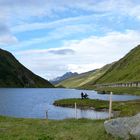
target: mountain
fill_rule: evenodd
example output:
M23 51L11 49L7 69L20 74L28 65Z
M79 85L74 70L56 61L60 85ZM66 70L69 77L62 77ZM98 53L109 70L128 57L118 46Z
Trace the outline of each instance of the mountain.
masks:
M53 85L46 80L36 75L29 70L20 63L10 52L0 49L0 87L46 87L50 88L54 87Z
M93 83L93 82L106 72L108 69L112 64L110 64L103 67L104 68L94 70L80 74L75 76L62 81L58 84L57 85L57 86L61 86L59 85L69 88L83 88L87 89L85 88L91 88L89 87L94 85L92 85Z
M140 45L137 46L137 47L133 49L126 55L118 61L112 63L105 66L100 69L95 70L81 74L63 81L58 84L60 87L60 85L64 86L68 88L75 88L90 89L94 89L94 85L99 84L117 83L122 82L122 83L131 82L135 82L140 81Z
M75 72L74 73L70 72L68 72L63 75L52 80L50 80L51 83L56 85L57 84L61 82L62 81L75 76L79 74Z
M104 75L103 75L97 80L96 81L97 84L108 83L116 83L123 82L121 83L130 82L135 82L140 81L140 45L137 46L137 47L133 49L125 56L121 59L115 63L108 69Z

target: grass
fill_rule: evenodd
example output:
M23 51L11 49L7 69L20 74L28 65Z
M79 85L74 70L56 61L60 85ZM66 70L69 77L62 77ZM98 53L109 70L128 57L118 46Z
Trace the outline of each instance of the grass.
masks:
M84 89L89 90L93 90L97 91L97 92L102 94L104 92L108 94L108 93L113 92L113 94L119 94L123 95L121 94L132 95L140 95L140 87L97 87L93 85L84 85L84 86L77 88L80 89L86 90Z
M78 108L91 108L91 107L95 109L96 110L108 109L109 107L109 101L98 100L92 99L78 99L74 98L72 99L66 99L58 100L54 102L54 105L58 106L69 107L74 107L74 103L76 102ZM113 102L113 110L116 111L120 111L120 116L131 116L136 114L140 112L140 100L136 100L134 101L117 101Z
M108 93L113 92L115 94L125 94L136 95L140 95L140 88L138 87L101 87L103 88L94 87L95 90L99 92L100 92L104 91Z
M103 122L104 124L104 120L100 120L80 119L75 119L57 120L37 119L30 119L16 118L6 117L0 116L0 140L119 140L119 138L114 138L106 133L104 127ZM109 108L108 107L108 101L104 101L87 99L66 99L62 100L56 101L57 105L63 106L63 105L67 106L72 105L76 102L79 107L93 107L97 109ZM115 102L113 102L113 109L116 110L120 110L121 112L121 116L128 116L133 115L139 112L140 112L140 101L135 101Z
M104 120L95 120L81 119L77 120L73 119L58 121L51 120L29 119L21 119L6 117L2 117L1 115L0 120L0 140L118 140L120 139L114 138L106 133L103 124Z

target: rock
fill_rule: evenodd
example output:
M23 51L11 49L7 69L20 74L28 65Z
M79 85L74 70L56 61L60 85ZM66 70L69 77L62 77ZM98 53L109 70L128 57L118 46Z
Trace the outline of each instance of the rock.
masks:
M131 130L130 134L133 136L135 136L136 139L140 140L140 122L136 127Z
M109 120L104 122L104 125L106 132L114 136L115 137L119 137L125 140L127 140L131 138L135 138L136 140L140 140L140 113L132 117L126 117L120 118Z

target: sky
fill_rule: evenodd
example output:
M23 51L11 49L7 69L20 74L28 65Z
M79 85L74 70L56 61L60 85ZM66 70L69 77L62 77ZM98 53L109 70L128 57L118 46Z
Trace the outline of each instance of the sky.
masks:
M70 71L80 73L99 68L107 64L120 59L132 49L140 43L140 0L0 0L0 48L10 51L22 64L35 73L47 79L52 79L65 73Z

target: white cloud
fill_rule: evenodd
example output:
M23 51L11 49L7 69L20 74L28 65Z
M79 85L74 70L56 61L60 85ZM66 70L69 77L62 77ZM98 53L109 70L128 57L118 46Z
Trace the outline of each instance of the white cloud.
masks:
M8 25L1 22L0 23L0 45L9 45L14 44L18 42L17 38L13 35L12 34L8 26L6 26Z
M75 64L68 64L67 68L68 66L67 70L68 68L68 71L81 73L85 72L99 68L100 68L105 64L99 63L101 64L97 63L93 63L91 64L79 64L81 65Z
M119 32L114 32L108 33L104 36L92 36L86 39L84 39L80 41L75 43L71 43L67 44L67 48L68 47L76 51L80 56L80 54L85 55L87 55L87 57L91 57L92 56L99 59L100 55L104 55L106 56L105 59L106 59L112 55L114 56L113 59L116 55L116 58L119 54L119 58L120 57L129 51L133 47L140 43L140 32L138 32L131 30L127 30L127 31L123 33Z
M140 5L136 5L138 6L134 6L133 8L131 7L129 11L130 11L130 15L134 17L138 17L136 18L140 19Z
M81 72L93 69L116 60L121 57L140 42L140 34L138 31L128 30L124 33L125 27L116 30L124 30L121 32L116 32L114 31L103 35L103 31L96 27L101 25L104 29L106 25L105 21L101 20L101 23L98 19L102 19L103 15L108 15L108 19L114 17L114 23L116 19L116 15L121 17L125 16L127 17L131 16L140 19L140 3L132 0L103 0L99 1L95 0L60 0L59 2L56 0L40 0L42 1L34 0L0 0L0 7L1 11L0 18L0 45L7 44L11 44L18 43L9 47L15 50L26 49L26 48L34 45L34 49L38 44L41 45L53 40L54 42L57 40L64 41L64 45L60 46L55 49L32 50L28 50L23 52L19 52L16 54L21 62L35 72L41 75L56 76L62 74L67 71L81 71ZM40 37L40 33L34 38L30 37L29 40L18 42L17 38L13 35L15 34L21 38L24 34L21 33L24 32L36 30L40 30L41 29L52 29L47 31L47 36ZM76 39L82 36L84 34L89 35L88 32L92 30L91 36L81 40ZM67 50L71 50L75 53L64 53L67 52L71 52ZM69 41L70 38L74 39L76 40ZM98 20L95 24L94 20ZM66 55L59 55L61 54L68 54ZM93 32L96 30L98 33ZM82 35L80 36L76 35L77 34ZM75 17L70 17L71 16L77 16ZM99 32L100 36L97 35Z
M76 0L78 1L72 0L69 1L61 0L59 2L56 0L40 0L42 1L34 0L23 0L25 1L19 0L13 0L15 1L7 0L1 0L0 3L1 14L11 19L13 18L18 19L24 20L29 18L32 17L43 17L45 16L50 17L56 16L60 13L68 11L72 11L71 8L74 10L75 9L80 10L78 9L83 9L87 11L88 7L92 7L90 6L96 3L91 0L86 0L88 1L82 0ZM15 15L16 15L16 17L12 17Z
M94 17L94 19L96 18L97 20L97 15L88 15L84 16L70 17L67 18L56 20L52 22L45 22L41 23L43 22L26 23L22 23L18 25L16 25L13 27L11 29L12 32L17 33L29 31L35 30L46 29L50 29L59 28L67 25L68 26L78 24L82 24L80 23L91 21ZM104 16L104 14L102 15L99 16L98 14L98 18Z
M18 42L17 38L9 34L5 34L7 35L0 35L0 45L7 45L16 44Z
M116 13L120 15L128 15L139 18L140 12L140 4L138 1L137 3L132 1L133 0L123 0L125 1L120 0L116 1L117 0L102 1L86 0L76 0L78 1L72 0L68 1L62 0L58 3L58 1L56 0L44 0L40 1L34 0L23 0L25 1L17 0L12 1L10 0L0 0L0 10L1 8L0 20L3 24L4 25L8 24L8 28L9 32L11 28L11 30L10 35L14 37L14 40L16 37L11 33L15 33L44 29L54 29L67 24L67 26L72 26L72 23L78 22L76 23L80 25L78 21L89 19L93 20L97 16L93 16L94 14L99 16L103 15L107 13ZM69 12L78 12L79 10L88 11L91 15L87 16L82 16L73 18L61 19L60 20L49 23L40 23L38 22L34 23L31 22L33 17L38 18L51 16L51 18L56 17L54 16L59 17L60 13ZM48 39L44 37L45 38L36 38L29 41L21 42L18 46L22 46L22 42L24 46L43 42ZM86 24L81 26L86 26ZM95 28L97 27L93 27L91 28ZM86 29L87 31L87 28L83 28ZM68 24L71 23L71 25ZM52 36L54 35L53 33Z
M140 32L133 31L131 30L127 30L127 31L123 33L119 32L112 32L100 37L94 36L81 40L74 41L68 42L63 46L59 48L55 48L54 50L65 49L70 49L74 50L74 54L61 55L53 54L49 53L49 50L45 49L46 50L33 50L20 52L19 55L16 53L20 61L27 66L32 70L37 73L43 76L47 76L48 72L52 77L46 77L48 78L52 78L62 74L68 71L72 71L83 72L94 69L98 68L106 64L110 63L119 59L122 57L133 48L140 43ZM29 54L31 55L26 55Z
M10 35L15 38L12 34L35 30L46 29L51 29L51 32L46 36L33 38L29 40L18 42L19 43L13 46L11 46L15 48L18 47L23 47L27 46L36 45L40 43L46 43L51 40L60 39L73 34L77 32L82 33L92 30L96 30L97 28L99 31L98 23L94 24L94 21L94 20L98 20L98 18L102 19L102 16L104 16L111 13L113 16L113 13L117 13L119 15L128 15L133 16L139 18L140 13L139 11L140 3L134 3L130 0L125 0L123 1L119 0L99 1L99 2L91 0L83 1L85 0L79 0L75 1L73 0L69 1L65 1L63 0L58 3L56 0L49 1L49 0L36 1L28 0L30 1L25 0L25 1L16 0L12 2L9 0L1 0L0 3L1 13L0 17L0 21L5 21L4 22L3 24L8 23L8 24L13 23L15 23L8 27L8 30L12 29L11 30ZM81 16L73 17L66 18L51 22L35 22L35 23L30 21L30 19L27 23L26 20L32 18L32 16L38 17L39 16L46 16L58 14L59 16L59 12L72 11L75 9L78 10L90 11L90 15ZM93 23L93 24L88 24L88 21L91 20L93 21L89 23ZM4 20L3 20L4 16L6 19ZM105 29L105 27L107 25L103 25ZM9 19L8 21L7 19L8 17ZM72 8L73 10L70 9Z
M49 41L54 41L56 38L56 40L59 39L63 39L65 37L70 36L74 34L83 33L87 32L89 29L89 31L94 27L90 24L86 25L88 24L79 24L75 25L68 25L60 26L58 29L57 27L49 33L47 34L49 35L41 37L33 38L28 40L22 41L12 47L26 47L24 46L30 47L32 45L36 45L40 43L47 43Z
M112 12L117 13L121 15L129 15L137 17L139 17L140 13L139 6L140 8L140 2L133 2L133 0L108 0L109 1L104 0L100 1L92 0L70 0L68 1L64 0L60 0L59 2L56 0L40 0L42 1L34 0L23 0L25 1L17 0L12 1L10 0L1 0L0 2L1 16L0 16L3 20L3 18L10 19L12 22L13 23L15 19L17 25L19 21L17 20L21 20L25 21L33 17L55 17L59 16L60 13L69 12L75 12L81 10L90 12L94 14L97 13L103 13L108 12L108 13Z

